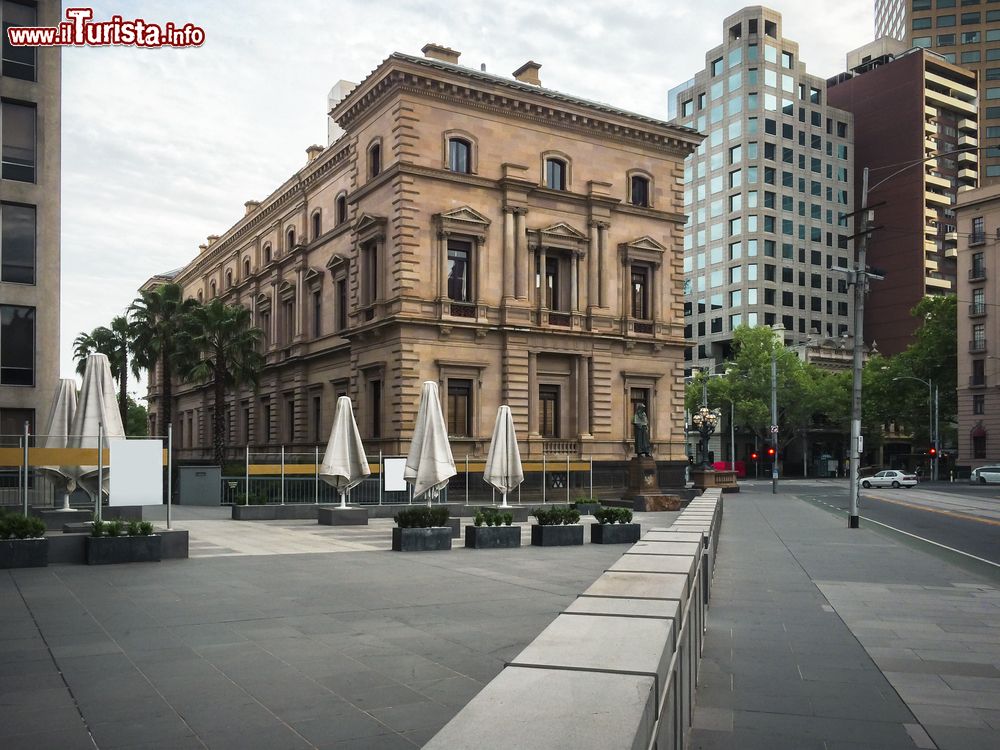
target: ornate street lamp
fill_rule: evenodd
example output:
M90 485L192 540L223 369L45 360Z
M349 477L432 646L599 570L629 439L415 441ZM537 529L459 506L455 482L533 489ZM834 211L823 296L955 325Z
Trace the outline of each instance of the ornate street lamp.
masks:
M705 470L713 470L709 462L709 452L708 448L710 436L713 434L719 422L719 413L704 406L701 406L698 411L693 414L691 420L693 425L700 435L701 443L702 465Z

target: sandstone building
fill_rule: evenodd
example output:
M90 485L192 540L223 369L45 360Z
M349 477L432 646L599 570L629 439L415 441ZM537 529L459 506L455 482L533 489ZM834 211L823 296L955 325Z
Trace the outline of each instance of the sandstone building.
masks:
M422 58L394 52L334 106L330 114L344 133L327 147L309 147L307 164L262 201L247 201L245 216L221 236L211 236L193 261L182 269L150 279L149 286L171 278L191 297L206 300L216 296L250 307L264 333L267 362L259 390L234 393L226 420L234 458L250 443L256 452L284 445L308 451L326 442L337 395L351 396L367 451L404 454L414 425L422 380L437 380L455 455L484 457L500 404L510 404L523 452L619 462L632 455L631 418L636 403L647 405L654 452L663 469L685 463L683 427L683 163L702 138L694 131L541 87L537 63L527 62L509 79L458 65L459 52L429 43ZM211 395L208 388L184 385L178 389L174 432L182 459L210 456ZM149 390L152 429L159 434L159 381L154 373Z

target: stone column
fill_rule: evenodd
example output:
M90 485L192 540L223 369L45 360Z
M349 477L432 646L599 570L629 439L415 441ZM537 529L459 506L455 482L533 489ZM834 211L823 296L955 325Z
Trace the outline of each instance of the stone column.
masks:
M505 299L517 296L516 291L516 274L515 225L514 209L504 208L503 213L504 228L503 243L503 298Z
M654 322L659 322L661 317L660 281L659 277L662 269L662 265L654 265L650 267L650 315Z
M307 310L307 304L305 303L304 276L304 270L300 267L296 272L296 291L295 306L296 318L294 324L294 334L296 339L302 338L305 330L305 322Z
M538 390L537 381L537 353L533 352L529 352L528 357L528 382L527 386L528 410L528 425L529 435L537 437L539 433L538 422L538 415L537 394Z
M590 435L590 398L589 375L589 358L582 356L577 356L574 363L576 395L577 431L580 437Z
M611 267L610 251L608 247L608 223L601 222L598 227L599 247L600 256L599 263L599 288L600 306L606 308L611 306L610 297L608 287L608 278Z
M528 299L529 295L527 278L530 278L530 271L528 267L531 257L527 247L527 238L525 220L526 209L515 209L514 217L515 221L515 293L518 299Z
M277 345L277 337L278 315L280 307L278 297L278 285L276 281L271 281L271 306L269 319L270 337L271 349Z
M439 232L438 237L438 247L439 277L439 298L442 300L448 300L448 261L447 252L448 234L445 232Z
M588 298L587 303L588 307L598 307L600 303L599 281L600 277L598 267L598 263L600 254L599 231L597 222L590 222L590 246L588 252Z

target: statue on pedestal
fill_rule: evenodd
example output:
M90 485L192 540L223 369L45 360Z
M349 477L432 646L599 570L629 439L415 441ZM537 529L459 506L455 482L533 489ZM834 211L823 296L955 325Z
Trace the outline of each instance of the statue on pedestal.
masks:
M648 417L645 410L645 406L641 403L637 405L633 418L635 450L637 456L651 456L651 447L649 437Z

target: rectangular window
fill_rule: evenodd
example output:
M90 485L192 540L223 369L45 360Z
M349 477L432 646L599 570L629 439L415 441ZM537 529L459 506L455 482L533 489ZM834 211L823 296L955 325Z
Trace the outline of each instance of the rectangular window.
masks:
M371 438L382 438L382 380L372 380L369 385Z
M29 440L30 446L34 446L35 420L35 413L33 409L0 408L0 446L9 447L19 447L18 435L23 435L26 421L28 424L28 431L31 436Z
M539 403L540 431L543 438L560 438L560 433L559 403L560 399L559 385L539 385Z
M648 280L648 267L633 266L631 272L631 288L632 316L637 319L646 320L650 318L648 293L649 289Z
M0 237L0 255L2 255L2 273L0 280L11 283L34 284L36 279L36 210L34 206L4 203L0 207L0 223L2 230Z
M362 247L361 253L363 260L362 304L367 307L373 305L378 297L378 276L379 272L378 261L378 245L376 241L371 241Z
M336 281L336 299L337 308L336 329L339 333L347 328L347 312L348 308L347 289L347 282L346 278L341 278Z
M19 385L34 386L35 348L35 307L0 305L0 385Z
M973 395L973 408L972 410L974 415L981 415L985 414L985 396L982 394Z
M322 334L322 297L320 289L315 289L312 293L313 330L313 336L319 338Z
M453 301L460 302L472 302L471 260L472 250L471 243L463 241L448 240L448 298Z
M35 82L36 70L36 47L11 46L8 37L8 29L13 26L18 27L26 26L30 27L37 26L37 10L33 5L5 0L2 4L3 31L2 54L2 76Z
M0 118L0 130L2 130L2 169L0 175L4 179L31 182L35 182L36 148L36 137L35 132L36 110L34 105L20 104L3 100Z
M448 378L448 400L447 404L448 422L447 428L449 436L468 437L472 435L472 380L454 379Z

